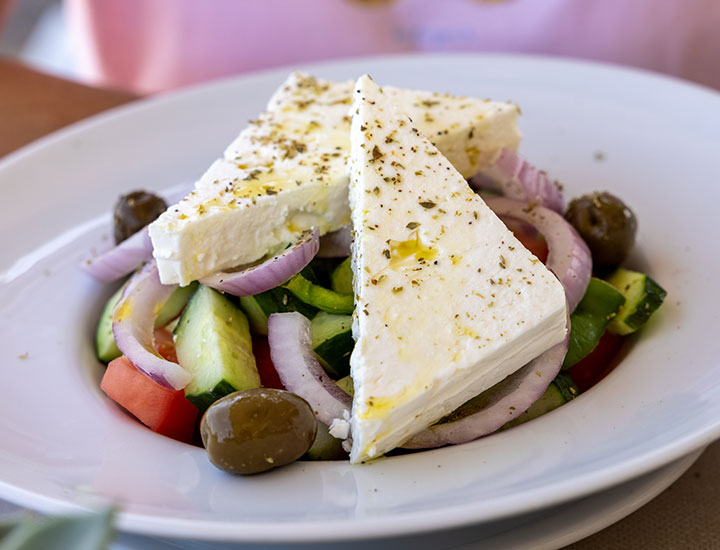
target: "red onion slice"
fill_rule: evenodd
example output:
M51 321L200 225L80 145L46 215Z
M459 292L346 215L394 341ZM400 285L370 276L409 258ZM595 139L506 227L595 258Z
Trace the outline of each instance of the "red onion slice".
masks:
M162 306L177 287L177 285L163 285L160 281L156 263L152 261L147 263L144 267L131 277L114 311L113 318L113 333L119 350L140 370L159 383L176 390L184 388L191 381L192 375L176 363L165 360L157 354L153 342L153 338L155 319Z
M468 442L493 432L529 408L544 392L560 370L568 348L569 338L569 315L583 296L590 278L592 266L591 256L586 244L561 215L547 208L531 205L507 198L486 198L486 203L498 216L518 219L531 225L544 236L548 245L547 267L556 275L565 289L568 303L568 334L563 342L554 346L489 390L451 414L452 421L435 425L412 437L402 447L413 449L429 448Z
M267 291L280 285L288 280L308 265L319 249L319 230L315 227L312 231L304 233L297 242L279 254L258 265L236 272L220 272L200 280L200 283L236 296L248 296Z
M92 277L101 282L108 282L118 279L127 275L137 268L142 263L152 258L152 244L146 227L109 250L93 258L87 260L81 264L81 268Z
M546 240L548 247L548 254L546 265L557 277L565 289L569 310L573 311L585 293L592 271L592 260L590 252L586 244L576 231L560 214L538 205L533 205L502 197L486 198L485 203L499 216L518 219L532 225Z
M352 230L351 225L346 225L340 229L324 235L320 238L320 247L317 256L320 258L335 258L346 257L350 255L350 249L352 242Z
M352 405L351 398L328 376L314 354L312 346L310 321L299 312L271 314L268 319L268 337L272 362L276 369L285 388L308 401L320 422L330 426L334 419L342 419L350 412Z
M454 420L432 426L412 437L401 447L409 449L419 449L432 448L450 444L462 444L494 432L524 412L536 401L540 398L560 370L568 348L569 334L564 341L554 346L479 396L462 406L449 416Z
M504 149L494 165L487 170L471 179L470 184L475 188L492 187L502 192L505 197L526 202L536 202L540 205L559 213L564 212L564 199L560 187L549 179L544 171L539 170L516 153L508 149Z

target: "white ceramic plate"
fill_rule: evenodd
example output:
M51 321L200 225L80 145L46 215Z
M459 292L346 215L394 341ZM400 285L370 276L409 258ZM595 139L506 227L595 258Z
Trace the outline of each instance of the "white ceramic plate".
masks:
M538 511L501 520L464 527L400 537L372 540L372 550L437 550L441 548L475 549L482 545L483 549L523 550L531 547L535 550L556 550L599 531L635 511L671 485L691 466L705 449L700 449L687 456L649 473L592 495ZM296 550L325 550L336 547L337 542L295 544L231 543L182 540L122 533L115 536L111 550L281 550L289 548ZM21 513L22 509L0 500L0 517ZM368 541L343 542L344 550L366 550Z
M287 71L275 71L201 87L116 110L45 139L4 160L0 172L0 354L0 496L51 513L112 501L121 506L120 527L131 532L203 539L273 542L354 539L413 533L495 520L548 507L623 482L677 459L720 436L720 340L714 335L720 319L719 300L720 245L714 220L720 195L716 181L720 168L720 96L698 87L650 74L592 64L526 57L456 55L399 57L346 61L308 67L312 72L328 78L349 79L369 71L379 83L514 100L524 108L522 153L565 183L569 196L597 189L611 189L633 207L641 223L635 262L653 275L670 293L662 311L644 331L620 367L591 391L542 419L470 444L349 467L347 463L298 463L267 475L234 479L209 466L203 451L150 433L111 404L97 388L102 369L93 359L90 335L103 301L112 291L84 277L75 267L87 249L108 235L106 213L118 193L137 187L160 189L198 176L249 119L255 116Z
M501 520L465 527L406 536L372 540L372 550L438 550L442 549L465 550L528 550L556 550L598 532L635 511L665 490L691 466L704 450L700 449L659 469L603 491L598 492L586 497L530 513ZM282 545L223 543L200 541L183 541L137 535L123 534L117 537L111 550L289 550L330 550L337 547L336 542ZM367 550L368 541L353 541L342 544L343 550Z

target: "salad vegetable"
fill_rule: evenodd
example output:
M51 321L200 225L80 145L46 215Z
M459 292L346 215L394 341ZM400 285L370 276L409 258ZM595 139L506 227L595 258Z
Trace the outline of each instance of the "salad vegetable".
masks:
M192 442L195 433L196 421L199 411L185 396L184 391L171 389L147 376L125 357L121 356L109 363L101 384L102 390L111 398L152 430L160 434L188 443Z
M184 389L186 397L202 411L224 396L235 391L260 387L261 382L252 351L252 344L248 321L241 309L228 298L212 288L201 285L189 301L174 331L176 351L179 363L191 373L192 379Z
M608 277L608 282L620 291L626 299L623 308L612 321L609 328L612 332L622 335L631 334L643 326L662 303L666 295L665 291L651 278L647 275L622 268L618 269Z
M136 192L121 198L115 210L116 235L121 244L82 266L94 278L107 282L135 272L108 301L97 325L95 348L99 361L109 363L101 385L106 394L152 430L187 443L197 439L197 416L204 411L199 431L211 462L227 472L245 474L264 471L299 459L326 460L346 457L353 389L349 360L354 347L351 315L358 315L350 250L352 234L349 226L322 236L316 227L255 263L209 275L188 286L162 285L145 225L162 211L161 203L149 194ZM491 187L505 196L486 198L486 205L510 227L520 241L558 278L566 294L569 330L566 339L404 442L402 452L462 443L521 424L557 408L587 390L610 371L625 336L641 328L662 303L666 292L649 276L620 267L633 245L638 222L629 207L609 193L596 193L571 201L567 212L561 187L515 152L505 148L496 161L468 182L478 191ZM418 239L388 244L388 248L430 256L431 250ZM419 205L434 212L438 204L427 200ZM499 255L500 267L504 269L505 256Z
M600 338L611 321L615 318L625 302L625 297L610 284L597 278L592 278L582 299L571 315L570 343L562 368L567 368L575 364L590 353L596 346Z

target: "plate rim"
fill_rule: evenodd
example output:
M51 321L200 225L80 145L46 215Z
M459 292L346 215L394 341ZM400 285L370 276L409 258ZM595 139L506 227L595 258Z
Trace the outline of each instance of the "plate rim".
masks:
M570 480L554 490L552 498L544 499L543 503L512 510L502 509L493 514L484 513L479 521L472 513L459 514L457 509L426 511L400 515L416 525L415 529L404 528L402 533L420 533L439 529L495 520L569 501L624 482L677 460L720 437L720 418L713 424L709 423L702 429L648 452L644 455L609 466L586 477L582 487L572 488ZM324 524L325 533L317 533L319 523L311 522L306 528L296 524L297 531L286 533L275 530L269 536L267 531L278 525L287 526L287 521L279 524L265 523L215 522L166 518L120 511L117 524L124 531L150 535L171 534L195 539L198 531L211 526L213 530L225 530L217 536L204 536L202 540L258 542L291 542L301 540L309 542L368 539L397 534L399 530L392 520L364 519L334 520L331 528ZM79 134L162 103L197 94L205 94L216 88L287 74L289 67L280 67L240 75L161 94L117 107L67 126L4 156L0 161L0 173L16 163L22 162ZM651 71L612 64L550 56L460 53L426 54L411 54L346 58L332 61L300 65L301 70L321 72L351 61L355 63L398 62L409 58L478 59L487 60L502 59L517 63L545 63L576 66L622 73L631 76L655 79L691 89L695 93L710 94L714 100L720 100L720 93L701 85ZM50 513L84 510L82 506L32 492L0 479L0 494L12 501ZM259 526L257 535L247 536L253 526ZM364 531L371 523L373 532ZM466 504L461 509L472 512Z

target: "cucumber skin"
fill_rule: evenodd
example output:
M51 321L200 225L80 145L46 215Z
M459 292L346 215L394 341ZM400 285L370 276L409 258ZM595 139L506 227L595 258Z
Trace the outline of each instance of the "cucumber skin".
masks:
M225 396L238 390L229 382L227 380L223 379L214 387L210 390L202 393L191 395L186 395L186 398L197 407L200 411L204 411L216 401Z
M95 333L95 350L97 359L102 363L106 364L122 355L116 344L112 328L112 318L114 309L121 296L126 284L116 291L106 303L102 311L98 321Z
M324 341L313 350L325 369L333 379L339 379L349 374L350 370L350 357L354 344L351 331L347 331Z
M617 288L626 298L626 305L609 326L609 330L620 335L627 335L636 331L644 325L663 302L667 293L661 286L648 275L620 268L608 278L608 282ZM638 284L642 285L641 290L636 288Z
M349 374L350 365L349 361L354 345L351 331L352 323L352 316L331 314L324 312L319 312L311 322L312 340L313 349L321 364L332 378L339 379Z
M624 319L624 324L634 331L643 326L649 319L652 314L659 308L667 294L665 290L649 277L646 281L645 291L647 295L647 299L643 308L638 308Z
M560 372L553 381L553 382L560 392L566 403L567 402L575 398L580 393L578 388L569 374Z

